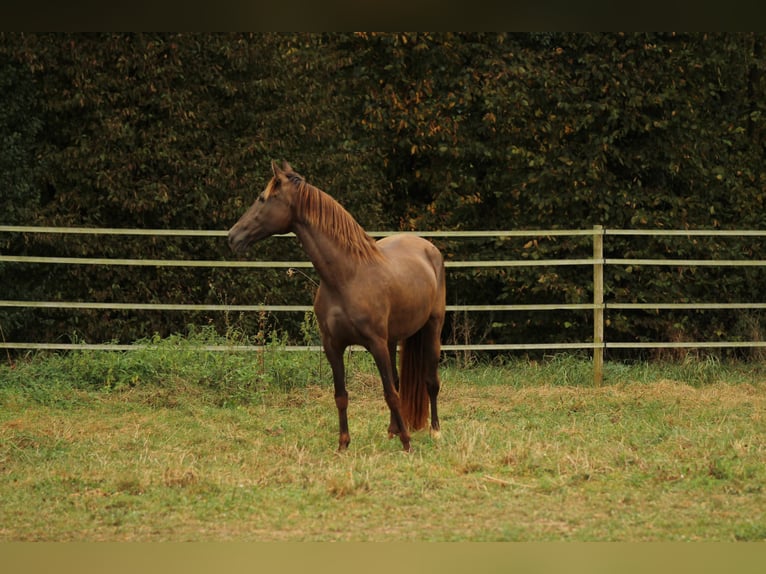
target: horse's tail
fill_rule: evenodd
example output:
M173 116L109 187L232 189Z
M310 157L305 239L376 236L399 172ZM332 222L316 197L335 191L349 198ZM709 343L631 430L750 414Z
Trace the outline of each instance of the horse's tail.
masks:
M428 343L426 333L428 329L424 327L402 342L400 365L400 380L399 391L402 417L405 424L410 430L419 430L424 428L427 424L429 412L429 400L427 384L429 361L424 360Z

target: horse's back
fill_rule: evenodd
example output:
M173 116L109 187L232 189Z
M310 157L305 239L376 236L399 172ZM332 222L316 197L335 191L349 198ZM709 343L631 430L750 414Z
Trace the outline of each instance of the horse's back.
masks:
M397 284L405 289L400 290L400 296L406 299L421 300L420 306L428 299L431 313L444 313L445 297L445 284L443 258L439 250L429 241L421 237L410 234L398 234L381 239L378 243L381 251L389 262L391 268L398 277Z
M437 280L443 266L443 259L439 250L429 241L419 236L411 234L398 234L383 238L377 242L380 249L387 258L394 263L399 262L427 262Z

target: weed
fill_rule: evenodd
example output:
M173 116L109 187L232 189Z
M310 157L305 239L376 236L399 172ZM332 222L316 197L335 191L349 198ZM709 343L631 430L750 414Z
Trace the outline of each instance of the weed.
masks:
M763 523L749 522L735 528L734 535L734 539L738 541L766 541L766 527Z

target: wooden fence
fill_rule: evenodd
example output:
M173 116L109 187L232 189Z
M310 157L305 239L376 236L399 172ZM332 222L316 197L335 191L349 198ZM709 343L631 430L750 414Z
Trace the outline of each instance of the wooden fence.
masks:
M724 303L676 303L670 302L626 303L604 302L604 271L607 266L706 266L723 267L766 266L766 260L675 259L671 258L609 258L604 256L604 244L611 236L695 236L766 237L766 230L643 230L609 229L595 225L594 229L566 230L481 231L444 231L418 232L422 237L445 238L493 238L559 236L590 236L593 247L592 257L563 259L502 259L478 261L446 261L446 269L454 268L556 266L579 266L591 269L583 278L584 283L592 284L592 302L576 304L507 305L499 304L456 304L446 306L452 312L589 310L593 312L593 340L571 343L484 344L452 344L443 346L444 351L490 351L587 349L593 353L594 384L602 383L604 354L606 349L645 348L661 348L766 347L766 341L609 342L604 337L604 313L610 309L734 309L766 309L766 302ZM92 265L284 268L311 268L310 261L240 261L43 257L0 254L0 263L16 263ZM0 307L11 307L175 311L267 312L310 311L310 305L250 305L168 304L52 301L0 300ZM131 235L187 237L226 237L226 231L200 230L179 230L0 226L0 232L99 235ZM130 350L144 347L138 345L38 343L0 341L0 348L15 349L51 349ZM261 350L261 346L229 345L214 345L204 349L218 351L244 351ZM318 346L289 346L288 350L320 350ZM398 232L370 232L373 237L384 237Z

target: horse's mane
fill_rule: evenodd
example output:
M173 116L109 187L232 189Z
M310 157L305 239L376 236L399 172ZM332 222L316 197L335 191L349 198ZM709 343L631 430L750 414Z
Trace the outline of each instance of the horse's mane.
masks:
M353 256L362 261L370 261L382 256L375 240L370 236L366 232L346 209L331 196L305 181L303 177L293 172L286 175L297 190L297 198L295 204L296 217L312 227L327 235L344 247Z

